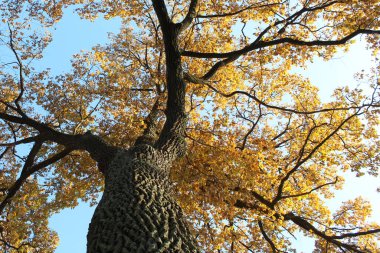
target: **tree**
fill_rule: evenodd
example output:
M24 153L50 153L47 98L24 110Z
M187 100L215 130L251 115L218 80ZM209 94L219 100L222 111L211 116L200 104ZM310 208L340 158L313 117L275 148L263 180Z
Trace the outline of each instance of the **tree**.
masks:
M2 24L1 37L2 45L8 48L14 59L1 65L0 127L1 159L0 249L6 252L52 252L58 243L57 235L47 227L49 216L65 207L74 207L80 199L96 204L98 193L104 192L90 224L87 238L88 252L292 252L290 237L297 231L316 240L314 252L378 252L379 225L365 221L372 211L370 205L361 197L345 203L333 214L324 203L343 182L342 172L352 170L360 176L364 174L377 175L380 162L378 126L380 105L377 75L379 70L375 68L370 76L358 75L359 80L367 80L372 92L344 87L335 90L333 102L322 103L318 97L318 89L305 78L293 71L293 66L304 67L317 56L329 60L338 49L347 49L354 38L362 35L375 55L379 46L380 22L380 0L233 1L161 0L111 1L57 0L53 1L19 0L4 0L1 5ZM112 35L110 43L74 56L72 72L57 76L33 68L33 61L43 56L43 51L52 39L47 32L61 18L63 9L75 4L78 14L87 19L120 17L123 21L120 33Z

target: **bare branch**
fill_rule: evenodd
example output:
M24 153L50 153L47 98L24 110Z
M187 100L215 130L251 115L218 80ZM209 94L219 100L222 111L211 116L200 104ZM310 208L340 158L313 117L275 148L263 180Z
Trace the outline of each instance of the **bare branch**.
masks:
M244 150L247 140L249 136L254 130L258 124L263 115L261 108L261 105L259 105L259 114L255 122L252 122L251 120L252 126L250 129L243 138L243 142L241 146L239 147L237 147L241 150ZM243 115L239 116L241 117L246 120L247 120Z
M273 216L277 219L282 218L286 221L292 221L292 222L310 233L312 233L328 242L333 244L339 247L339 248L349 250L358 253L369 253L366 251L362 251L357 247L353 245L339 241L338 239L343 239L345 238L358 236L376 233L380 233L380 229L376 229L354 233L350 233L344 234L338 236L334 235L327 235L323 232L319 230L304 218L293 213L289 213L285 214L275 213ZM252 204L248 202L240 200L236 200L238 201L233 205L238 208L242 208L258 210L264 213L268 213L268 210L265 209L256 204ZM260 194L261 198L259 200L262 204L266 205L269 209L274 210L274 206L261 201L262 197Z
M277 202L281 200L284 186L286 181L290 178L291 175L297 171L300 166L301 166L312 157L317 150L322 146L333 136L351 119L359 115L360 115L359 109L357 112L351 115L341 122L338 127L337 127L320 142L311 150L307 156L302 159L303 153L304 152L300 152L300 156L297 162L293 168L289 171L286 174L281 180L278 188L276 197L272 200L272 205L276 204ZM307 138L309 137L312 131L310 131ZM305 144L306 146L306 140L305 142L304 146ZM304 147L303 145L302 150Z
M255 251L252 250L250 246L247 245L241 241L239 241L240 244L250 252L254 253Z
M336 177L336 179L334 181L323 184L316 187L306 192L301 193L297 194L287 195L282 196L281 199L291 198L303 196L307 195L317 190L329 185L333 185L337 183L338 181L338 177Z
M290 124L291 122L292 114L290 114L287 124L284 129L284 130L279 133L279 134L272 138L272 141L275 141L276 140L286 133L289 129Z
M23 69L23 65L21 60L14 46L13 37L13 32L11 28L9 23L8 22L9 36L9 44L12 51L17 61L17 63L19 67L19 84L20 92L18 96L14 101L17 107L19 113L22 113L21 106L20 108L19 102L23 95L24 91L24 86Z
M146 92L154 92L155 90L156 89L148 88L143 89L145 88L132 88L129 90L133 91Z
M290 113L300 114L307 115L325 112L336 111L345 111L355 109L360 109L364 107L380 107L380 104L366 103L359 106L342 107L332 108L323 108L318 110L308 111L301 111L294 109L278 106L272 105L265 102L259 99L255 94L251 94L247 92L237 90L229 93L225 93L217 89L211 85L209 81L205 80L202 78L198 78L191 75L185 72L184 78L190 82L207 85L210 89L222 96L227 97L232 97L238 95L244 95L252 99L256 102L268 108L282 111Z
M10 143L0 143L0 146L10 147L17 146L17 145L30 143L35 141L42 136L39 135L37 136L30 137L20 140Z
M352 237L354 237L366 235L377 233L380 233L380 228L378 229L374 229L366 231L364 231L353 233L348 233L337 236L330 236L330 238L335 239L342 239Z

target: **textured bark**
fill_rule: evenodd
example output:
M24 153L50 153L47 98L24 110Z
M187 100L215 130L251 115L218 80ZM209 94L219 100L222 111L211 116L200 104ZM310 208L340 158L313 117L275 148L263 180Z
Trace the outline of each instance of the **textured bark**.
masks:
M166 121L156 141L156 136L154 107L146 122L148 126L141 137L136 140L136 146L129 151L119 150L110 162L106 159L97 159L108 167L102 170L105 175L105 191L89 227L87 253L96 253L139 252L143 253L154 252L198 252L195 241L191 234L183 217L181 209L173 199L171 185L168 172L173 161L185 154L186 150L186 143L184 139L184 134L187 121L187 116L185 111L186 83L184 79L178 40L181 27L185 28L193 17L196 1L192 5L186 22L179 24L173 23L168 14L164 0L152 0L152 4L159 20L165 45L167 101L165 111Z
M89 229L87 247L87 253L148 252L198 252L195 241L192 236L185 221L181 209L172 198L172 187L168 176L169 160L165 155L148 145L140 145L130 150L118 150L109 166L105 172L105 191L92 219Z

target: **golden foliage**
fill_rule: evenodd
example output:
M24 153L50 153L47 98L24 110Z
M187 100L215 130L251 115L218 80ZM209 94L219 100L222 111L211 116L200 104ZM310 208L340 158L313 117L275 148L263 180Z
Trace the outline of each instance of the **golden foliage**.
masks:
M329 61L339 49L347 49L351 42L329 44L323 42L338 41L360 29L379 30L380 0L242 1L206 1L199 1L196 11L197 16L190 27L180 35L183 71L196 77L204 78L205 82L188 82L186 107L189 117L186 133L189 153L172 167L171 176L176 189L178 199L193 226L194 232L204 252L244 252L251 250L266 252L276 249L288 252L292 249L290 235L299 231L316 240L315 252L337 252L338 246L295 222L294 214L302 217L327 236L376 229L379 225L366 223L371 211L369 204L360 198L347 202L333 215L324 202L324 198L332 198L334 190L341 188L344 180L341 173L350 169L359 175L368 174L377 175L380 163L378 126L379 102L378 80L371 80L373 93L346 87L336 88L332 102L322 103L318 95L318 88L307 79L293 71L294 67L306 67L317 56ZM156 98L160 100L158 125L162 126L164 119L166 88L164 44L157 18L149 1L104 1L92 0L20 1L4 0L0 5L2 40L9 47L11 43L24 65L14 64L0 69L0 113L13 110L7 104L14 102L19 95L20 77L24 78L23 108L28 109L30 116L66 133L80 134L90 130L103 137L109 143L128 149L145 128L144 120ZM95 202L103 186L101 176L90 156L79 152L74 152L52 166L40 170L29 178L0 216L0 249L21 252L52 252L58 243L58 236L48 228L48 216L67 207L76 207L79 199ZM120 17L122 21L120 33L111 35L109 44L95 46L90 52L83 52L74 56L71 72L54 77L47 70L38 72L28 65L29 61L43 56L43 50L52 39L48 32L62 17L63 9L74 5L78 14L87 19ZM2 198L17 178L24 162L22 148L12 148L1 158L0 185ZM35 135L26 127L0 121L0 143L7 143ZM364 252L379 252L377 234L366 234L359 237L341 239L343 243L355 244ZM168 0L170 18L177 23L186 16L188 1ZM55 145L42 147L38 154L38 162L48 158L61 149ZM365 37L375 56L379 46L379 36L369 35ZM220 60L236 57L209 77L209 72ZM380 74L375 69L373 75Z

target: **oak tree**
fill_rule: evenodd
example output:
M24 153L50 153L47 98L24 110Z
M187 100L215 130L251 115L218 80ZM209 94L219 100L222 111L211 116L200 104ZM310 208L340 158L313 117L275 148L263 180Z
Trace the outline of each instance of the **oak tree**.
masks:
M300 233L315 240L315 252L378 252L379 225L366 221L371 211L370 204L361 197L346 202L335 212L330 211L325 202L344 182L344 172L352 170L359 176L367 174L376 176L380 165L378 124L380 100L376 67L369 76L357 75L358 79L366 82L371 90L345 87L336 89L330 102L322 102L318 95L318 87L293 69L297 67L305 68L316 56L328 61L338 50L346 50L357 36L363 37L375 56L380 45L380 0L245 0L241 1L189 0L119 0L111 1L89 0L3 0L0 5L1 25L1 46L9 51L0 68L0 251L5 252L53 252L58 243L57 234L48 228L48 217L62 209L77 206L79 199L98 205L90 224L87 239L87 253L116 252L292 252L292 235ZM74 56L71 71L57 76L35 67L52 38L49 34L68 6L75 6L77 14L86 19L119 17L122 23L120 33L110 35L110 42ZM97 204L99 192L103 196Z

